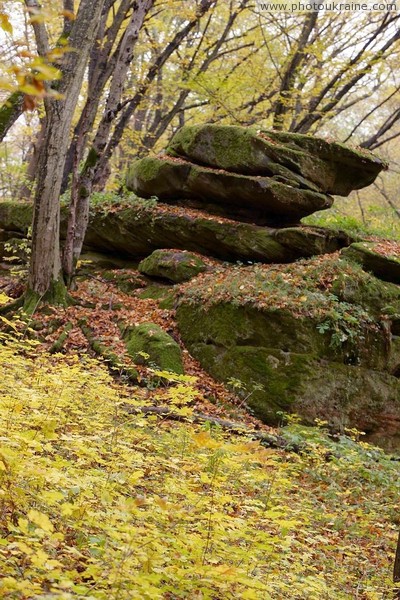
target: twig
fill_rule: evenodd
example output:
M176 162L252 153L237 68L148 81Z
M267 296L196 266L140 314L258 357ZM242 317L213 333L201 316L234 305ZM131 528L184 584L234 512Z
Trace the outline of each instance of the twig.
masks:
M282 436L255 431L240 423L227 420L201 413L194 413L189 416L184 416L174 412L169 407L155 406L142 406L138 407L127 404L123 404L122 409L129 414L157 415L173 421L186 422L200 424L209 423L213 425L221 427L223 429L228 429L233 433L240 435L247 435L255 439L259 440L263 446L292 451L297 453L305 449L305 445L300 445L289 442Z

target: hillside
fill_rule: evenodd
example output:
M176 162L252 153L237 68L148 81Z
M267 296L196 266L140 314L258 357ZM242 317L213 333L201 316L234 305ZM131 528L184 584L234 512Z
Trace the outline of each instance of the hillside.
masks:
M1 422L0 476L2 481L0 554L5 565L0 577L1 597L13 599L155 599L376 600L390 597L398 527L400 410L400 247L398 240L381 238L355 229L304 224L303 217L318 219L317 211L332 206L335 197L368 186L388 165L370 152L309 136L212 125L182 128L163 155L136 160L125 179L130 193L94 195L90 202L84 253L73 271L64 272L61 296L31 293L26 268L34 263L35 239L30 240L33 203L0 202L0 306ZM60 208L61 237L66 249L71 240L67 224L68 198Z
M2 424L1 472L2 486L1 539L0 550L3 566L0 586L3 598L118 598L122 599L225 598L374 599L388 597L397 526L399 486L397 463L378 449L345 436L332 442L321 423L317 429L306 429L295 423L280 432L289 443L285 450L266 448L248 434L242 435L216 427L194 425L190 422L194 404L202 395L200 383L188 378L135 388L113 380L102 365L85 355L50 355L37 350L34 345L5 334L0 345ZM179 424L163 418L130 414L130 409L152 403L169 406L188 421Z
M130 269L87 271L90 262L80 266L86 270L73 297L81 305L41 311L30 321L2 317L4 331L0 347L2 423L1 473L2 505L0 554L5 568L0 583L3 598L114 598L125 599L225 598L372 599L389 597L398 525L397 506L399 493L398 462L381 450L365 443L356 430L332 435L321 420L312 428L303 427L293 416L286 427L272 430L244 412L245 401L209 377L186 351L182 353L186 375L161 372L148 364L133 366L125 352L117 323L123 318L132 323L153 321L179 339L168 294L172 287L161 284L146 286L144 277ZM2 277L3 290L19 293L15 274ZM96 362L92 348L103 353L107 362ZM243 392L232 379L231 391ZM123 293L115 284L130 289L130 294ZM201 419L207 414L216 425ZM145 407L155 407L155 412L145 413Z

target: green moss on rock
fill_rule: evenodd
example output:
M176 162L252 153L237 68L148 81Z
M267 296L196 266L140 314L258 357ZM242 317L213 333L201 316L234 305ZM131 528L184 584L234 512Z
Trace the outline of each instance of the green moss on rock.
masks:
M176 299L175 298L175 291L173 286L159 283L153 283L138 293L138 296L143 299L148 299L148 298L156 300L158 302L158 306L162 309L171 310L174 308Z
M184 251L161 249L155 251L140 263L138 267L139 271L147 276L165 279L175 283L185 282L206 270L207 266L197 255Z
M13 231L25 234L27 233L29 228L32 224L33 216L33 204L29 202L21 202L5 201L0 203L0 227L6 231Z
M374 251L374 247L375 243L361 242L353 243L350 247L343 249L342 254L344 256L348 259L356 262L361 265L367 271L372 272L375 276L391 283L400 284L400 258L393 256L386 256Z
M285 240L285 229L279 230L285 245L278 241L275 228L240 222L216 216L206 215L202 212L175 207L151 200L129 198L129 206L122 197L120 206L107 212L102 206L92 209L85 239L85 247L104 253L110 253L109 262L128 258L132 260L143 258L159 248L175 248L190 251L228 261L275 263L284 263L291 262L303 256L317 253L328 248L340 247L342 243L341 233L335 234L328 232L326 242L321 237L321 228L307 228L309 244L302 233L288 235ZM21 215L21 205L26 211L30 222L32 214L32 204L0 202L0 229L14 227L14 231L23 232L27 227L26 222L16 223L16 218ZM61 212L61 236L65 237L67 211L65 207ZM15 218L9 219L10 214L15 214Z
M213 124L185 126L174 135L167 150L170 155L182 157L193 162L237 173L263 175L268 175L274 178L282 178L293 187L347 196L354 189L359 189L372 183L381 170L387 168L386 164L370 152L352 148L339 143L329 141L311 136L235 126L224 126Z
M161 200L168 200L174 203L178 203L185 198L196 201L197 205L206 206L208 210L227 217L262 224L273 224L296 223L303 217L316 211L328 208L332 205L333 198L325 194L307 189L301 189L270 177L245 175L197 165L189 162L172 160L167 158L146 158L136 162L129 171L126 182L128 188L141 196L148 197L155 195Z
M199 125L195 126L184 127L177 132L168 146L167 153L172 155L185 156L197 162L240 173L251 173L255 171L258 165L254 163L252 143L254 132L250 129L237 126L224 127L213 125Z
M177 317L182 338L190 351L215 378L226 382L233 378L242 381L247 404L256 415L271 424L279 423L281 412L297 412L310 424L316 418L329 420L335 426L360 428L372 434L382 430L394 415L400 421L400 344L390 328L396 318L400 292L399 286L381 282L357 266L335 257L324 257L282 266L229 267L182 285L178 302ZM385 304L391 307L392 315L384 315Z
M126 345L129 354L136 364L145 364L149 366L155 366L160 369L180 374L184 373L181 350L177 342L160 327L156 324L148 322L136 326L125 329L123 335Z
M156 177L158 173L161 166L162 166L159 160L155 158L151 157L147 157L139 161L138 161L133 164L132 171L134 173L140 170L140 175L145 181L150 180Z
M282 413L291 412L299 390L310 369L310 361L314 358L307 355L284 353L273 348L267 348L260 346L233 346L225 350L220 347L209 344L199 344L190 348L200 362L203 368L218 380L227 382L238 379L243 384L239 393L246 399L246 403L252 412L263 421L270 424L279 424L282 418Z

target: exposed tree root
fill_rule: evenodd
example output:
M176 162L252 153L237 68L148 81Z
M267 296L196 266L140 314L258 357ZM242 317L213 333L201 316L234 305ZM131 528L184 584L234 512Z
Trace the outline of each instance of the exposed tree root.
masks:
M113 372L117 371L121 375L127 378L132 383L138 383L139 376L138 372L135 368L121 364L121 359L104 344L97 339L96 339L92 330L87 324L85 320L82 320L79 324L83 333L87 339L93 351L107 362L110 368Z
M252 430L241 423L231 421L196 412L189 416L183 416L175 412L168 407L156 406L142 406L138 407L127 404L122 405L123 410L129 414L157 415L169 420L202 424L207 423L218 426L231 432L240 435L246 435L259 441L264 446L298 453L306 449L305 445L294 444L287 441L284 437L263 432L259 432Z
M67 323L62 332L52 345L50 349L50 353L54 353L61 352L68 337L69 333L73 327L73 323Z

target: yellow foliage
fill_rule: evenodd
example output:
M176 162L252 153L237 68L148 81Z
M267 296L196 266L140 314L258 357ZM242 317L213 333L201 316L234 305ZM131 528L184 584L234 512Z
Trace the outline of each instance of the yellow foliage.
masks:
M0 28L7 33L12 34L13 32L13 28L11 23L7 14L1 11L0 14Z
M140 405L133 388L119 388L100 364L84 356L74 358L36 354L31 347L4 336L0 348L0 484L0 598L11 599L40 598L120 600L192 599L217 600L240 598L249 600L324 599L380 598L389 590L388 567L395 534L390 518L399 487L380 454L366 465L369 447L352 446L342 459L327 463L317 441L309 455L299 456L263 448L258 442L223 433L217 429L149 420L123 412L127 394L131 405ZM177 381L176 396L169 397L170 402L184 405L184 385L189 396L193 393L191 382ZM379 530L379 538L370 532Z

